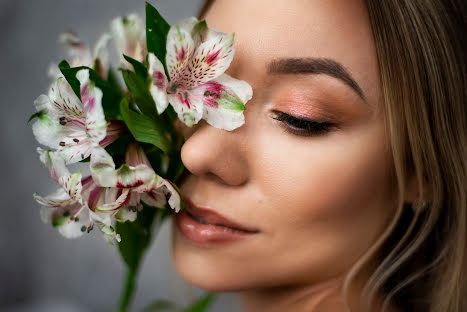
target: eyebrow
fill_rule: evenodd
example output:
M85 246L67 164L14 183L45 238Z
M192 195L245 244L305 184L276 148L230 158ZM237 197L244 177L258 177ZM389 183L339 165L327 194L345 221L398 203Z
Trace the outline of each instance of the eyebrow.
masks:
M267 74L304 74L308 73L313 74L326 74L342 81L349 86L365 101L366 101L364 94L361 88L346 68L340 63L334 60L326 58L318 58L309 57L305 58L281 58L272 60L267 66Z

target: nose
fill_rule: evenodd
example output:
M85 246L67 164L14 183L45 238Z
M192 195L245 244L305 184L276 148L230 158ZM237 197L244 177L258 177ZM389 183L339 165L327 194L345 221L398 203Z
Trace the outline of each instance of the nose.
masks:
M239 186L245 183L248 179L248 165L246 159L245 150L241 138L242 126L232 131L228 131L216 128L208 124L202 120L186 141L182 147L181 154L181 158L186 169L194 175L203 178L215 178L221 183L232 186Z

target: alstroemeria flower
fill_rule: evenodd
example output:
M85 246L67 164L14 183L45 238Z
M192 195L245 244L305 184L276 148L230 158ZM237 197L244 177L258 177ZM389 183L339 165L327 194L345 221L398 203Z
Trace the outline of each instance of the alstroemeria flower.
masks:
M71 32L64 32L59 37L59 44L63 47L70 58L71 59L70 64L71 67L85 66L93 68L103 79L107 78L109 67L109 54L107 48L107 43L111 37L109 33L105 33L99 38L93 51L83 42L80 39L77 35ZM54 79L63 76L56 65L52 65L49 69L49 76Z
M140 200L150 206L163 208L167 201L168 205L177 212L181 209L181 202L180 195L176 187L169 181L161 177L155 173L146 156L142 148L133 141L128 147L125 158L125 163L119 168L115 170L115 164L111 156L102 148L96 148L91 157L91 173L95 182L99 185L105 187L118 188L125 192L129 191L129 197L125 203L126 207L132 207L141 208ZM166 201L166 195L171 197ZM136 212L136 208L132 211Z
M39 143L54 149L65 159L66 164L74 163L88 157L91 153L92 148L99 145L104 147L114 141L125 129L124 123L117 121L106 122L101 102L102 98L102 91L89 80L89 70L84 69L77 72L76 76L81 85L81 102L63 76L58 78L50 90L48 96L42 95L35 100L34 105L39 113L38 119L32 126L33 133Z
M123 67L127 67L129 65L124 58L122 54L126 55L141 62L142 62L147 55L145 26L141 18L136 14L131 14L125 17L119 17L112 20L111 25L112 36L115 42L116 48Z
M233 44L234 34L227 34L208 28L204 20L199 22L196 18L192 17L183 20L170 28L167 38L166 55L166 63L169 75L170 83L166 77L163 66L159 59L152 53L148 54L149 68L149 73L152 78L151 93L155 101L158 113L162 113L170 102L180 119L190 127L202 118L215 127L231 131L244 123L243 111L246 103L252 96L252 88L247 82L235 79L224 73L230 65L234 55L234 48Z
M91 176L82 179L80 172L71 175L66 167L63 159L55 152L48 151L38 148L41 160L47 167L51 175L61 186L57 191L46 197L42 197L35 193L33 198L42 206L41 213L41 217L44 222L51 222L59 231L64 236L68 238L73 238L81 236L85 231L89 232L96 223L104 235L110 242L113 238L120 242L120 238L111 225L111 221L106 214L100 215L96 208L98 205L103 206L122 206L127 199L127 195L120 192L120 196L114 198L111 194L105 198L105 193L106 189L98 186L93 181Z

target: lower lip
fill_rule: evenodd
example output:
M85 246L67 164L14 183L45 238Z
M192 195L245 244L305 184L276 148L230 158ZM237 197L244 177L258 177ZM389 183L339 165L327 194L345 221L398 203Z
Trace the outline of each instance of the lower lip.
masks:
M254 235L255 233L235 229L219 225L207 224L201 223L192 217L185 209L175 215L175 222L178 229L188 241L200 246L211 246L233 242L245 239Z

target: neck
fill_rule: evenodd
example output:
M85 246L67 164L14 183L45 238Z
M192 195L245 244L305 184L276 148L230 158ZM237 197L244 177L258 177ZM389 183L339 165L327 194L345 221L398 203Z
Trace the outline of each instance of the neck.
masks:
M295 311L326 312L343 312L348 311L346 305L342 292L342 288L345 276L340 276L317 284L297 287L285 287L265 289L252 289L241 293L243 304L247 312L272 311ZM362 279L358 279L351 284L348 293L350 311L359 311L359 307L360 295L364 284ZM381 311L381 298L377 298L375 305L371 310L376 311ZM393 306L389 306L387 311L397 312Z
M241 294L244 306L248 312L267 311L314 311L324 305L329 305L330 302L335 301L335 298L339 296L343 279L340 277L322 283L310 286L273 288L269 289L258 289L245 291ZM318 310L321 312L327 312L327 310ZM330 311L340 311L335 309Z

